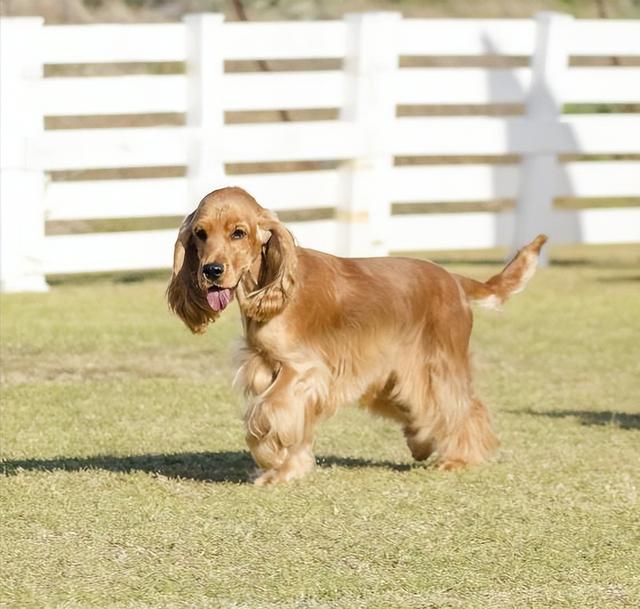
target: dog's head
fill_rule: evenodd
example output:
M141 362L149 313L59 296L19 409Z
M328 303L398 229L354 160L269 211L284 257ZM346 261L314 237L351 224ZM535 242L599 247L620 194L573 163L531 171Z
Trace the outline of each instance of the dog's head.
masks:
M167 296L170 307L194 333L204 333L209 322L215 321L236 295L242 311L246 316L259 321L266 321L282 310L293 292L296 260L294 239L273 213L263 208L245 191L235 186L217 190L205 196L196 210L187 216L180 227L174 251L173 274L167 290Z

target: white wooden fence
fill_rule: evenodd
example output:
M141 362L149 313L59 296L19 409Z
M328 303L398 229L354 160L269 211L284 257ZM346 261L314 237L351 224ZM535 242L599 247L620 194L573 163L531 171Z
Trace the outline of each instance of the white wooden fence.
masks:
M272 210L336 208L335 219L291 223L300 244L346 255L375 255L395 251L478 248L519 243L543 230L557 242L607 243L640 242L640 208L553 210L553 197L640 197L640 160L611 160L611 155L640 154L640 114L562 114L563 103L640 104L640 67L568 67L570 56L640 56L640 22L576 20L564 15L542 13L534 20L438 20L404 19L397 13L363 13L335 22L227 23L217 14L194 15L174 24L45 26L39 18L1 19L1 290L46 290L46 274L169 267L175 230L45 236L44 221L186 215L206 192L226 184L242 185ZM44 130L44 117L163 113L186 113L186 126ZM83 77L43 77L44 64L59 64L186 61L186 74ZM474 56L479 55L529 56L530 68L399 68L400 56ZM497 198L517 198L516 213L391 214L391 203L478 201ZM49 181L52 170L187 166L186 178ZM462 105L525 103L524 116L397 117L398 105ZM225 111L340 108L339 120L245 124L225 124ZM224 72L226 60L338 58L343 69L258 73ZM338 169L225 176L225 163L339 160ZM399 156L464 156L521 154L520 164L441 164L399 167L393 160ZM606 160L558 161L559 154L604 155Z

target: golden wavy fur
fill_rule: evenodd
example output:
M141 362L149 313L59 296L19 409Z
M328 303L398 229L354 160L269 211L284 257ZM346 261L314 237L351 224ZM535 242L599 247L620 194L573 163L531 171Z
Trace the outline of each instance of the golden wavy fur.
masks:
M314 467L313 445L315 424L333 414L340 405L356 401L376 414L395 419L401 426L411 453L419 461L432 456L439 468L448 469L485 462L497 444L487 409L473 392L468 352L472 321L471 302L498 307L512 294L522 290L534 272L540 249L547 238L541 235L521 250L502 272L484 283L452 273L431 262L405 258L346 259L295 246L293 237L276 218L241 188L224 188L208 194L182 224L176 243L173 274L167 292L170 307L194 333L202 333L236 295L242 315L245 341L237 380L243 386L248 403L245 416L246 440L259 469L256 484L272 484L299 478Z

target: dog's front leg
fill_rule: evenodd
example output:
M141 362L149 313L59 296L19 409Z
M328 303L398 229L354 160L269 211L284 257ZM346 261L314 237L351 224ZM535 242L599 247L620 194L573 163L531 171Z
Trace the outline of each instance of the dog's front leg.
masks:
M282 367L273 382L261 393L255 396L249 404L245 418L247 443L259 468L258 475L254 482L258 485L276 484L300 478L313 468L315 461L311 450L313 441L311 420L307 415L307 404L300 389L301 383L296 372L288 367Z

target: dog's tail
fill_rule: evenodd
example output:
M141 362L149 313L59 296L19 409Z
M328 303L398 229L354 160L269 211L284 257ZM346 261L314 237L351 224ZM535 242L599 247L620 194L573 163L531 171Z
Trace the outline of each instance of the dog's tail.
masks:
M518 251L514 257L499 274L492 277L487 282L482 282L459 275L455 275L470 302L489 308L500 309L502 304L513 294L523 291L535 272L537 265L540 251L547 239L547 235L538 235L533 241Z

